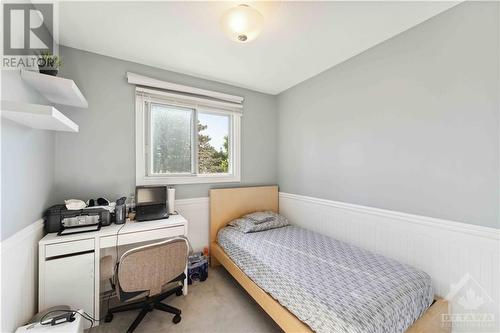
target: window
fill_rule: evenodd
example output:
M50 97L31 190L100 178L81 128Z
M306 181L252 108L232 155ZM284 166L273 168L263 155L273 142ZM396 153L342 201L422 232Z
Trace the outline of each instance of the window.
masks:
M150 156L150 164L148 170L150 175L189 174L193 173L193 163L194 159L192 154L193 142L192 127L193 129L194 110L168 106L156 103L150 103L150 122L149 124L151 136L150 137L151 141L149 154Z
M225 174L229 173L229 140L230 118L228 115L213 114L198 112L197 127L198 161L198 174Z
M240 125L241 113L215 105L208 106L190 102L189 98L180 100L164 95L159 91L153 91L137 88L136 115L136 179L138 185L153 184L177 184L227 182L240 181L239 159Z

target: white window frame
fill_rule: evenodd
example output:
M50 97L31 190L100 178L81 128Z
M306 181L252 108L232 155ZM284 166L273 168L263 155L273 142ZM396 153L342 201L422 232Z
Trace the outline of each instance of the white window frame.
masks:
M241 182L241 119L242 113L226 107L227 103L215 101L204 101L205 103L199 104L197 98L186 98L182 100L174 100L171 93L138 87L136 90L136 107L135 126L136 148L136 185L165 185L188 184L216 183L227 182ZM149 155L147 151L149 148L148 117L146 106L146 102L156 102L173 106L192 109L195 111L194 119L195 123L197 112L230 115L229 138L229 160L230 169L228 173L220 174L198 174L196 169L193 174L150 175L147 169ZM197 132L195 129L194 133L195 139L192 146L197 147ZM197 169L197 161L195 161L194 168ZM196 152L196 148L192 151Z

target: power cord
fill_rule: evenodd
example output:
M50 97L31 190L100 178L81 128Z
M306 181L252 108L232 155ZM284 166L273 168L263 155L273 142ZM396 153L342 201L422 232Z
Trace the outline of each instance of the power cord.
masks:
M116 253L115 268L115 272L117 267L117 266L119 262L118 255L118 240L121 229L127 224L125 223L123 223L123 224L118 230L116 234L116 238L115 247Z
M120 232L122 229L126 224L127 223L123 223L123 224L118 230L116 234L116 240L115 244L116 258L114 268L114 273L115 271L116 273L119 262L119 258L118 257L119 253L118 249L119 239L118 240ZM110 306L110 300L112 296L113 293L111 291L108 296L107 303L107 308L106 315L109 311ZM115 282L110 279L110 283L111 283L113 289L117 288L116 287L115 284L116 286Z
M90 322L90 328L92 328L95 322L100 320L94 318L90 315L84 311L82 313L77 310L73 310L62 309L58 310L53 310L46 313L42 316L39 322L42 325L46 325L53 324L53 321L45 321L45 318L49 315L53 313L68 313L73 315L73 316L77 314L81 316L83 318Z

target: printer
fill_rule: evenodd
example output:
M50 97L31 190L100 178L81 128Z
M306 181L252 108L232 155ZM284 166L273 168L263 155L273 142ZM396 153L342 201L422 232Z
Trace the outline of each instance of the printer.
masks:
M95 207L73 210L68 210L64 204L58 204L47 209L44 215L44 228L46 233L54 233L56 232L61 235L66 234L82 232L99 230L101 226L105 226L110 225L111 221L110 210L100 207Z

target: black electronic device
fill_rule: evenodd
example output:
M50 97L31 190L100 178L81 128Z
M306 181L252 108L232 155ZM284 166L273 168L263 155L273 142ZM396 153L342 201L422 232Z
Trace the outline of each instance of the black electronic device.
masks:
M99 230L101 226L106 226L111 224L110 212L106 209L98 207L87 208L75 210L68 210L64 204L58 204L60 205L55 205L47 209L44 215L45 219L44 224L45 231L48 233L52 233L57 232L61 234L67 234L72 233L94 231Z
M137 186L135 191L136 207L136 217L137 222L165 219L169 216L167 208L167 186Z

